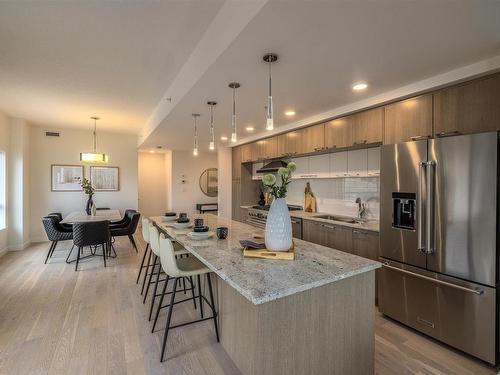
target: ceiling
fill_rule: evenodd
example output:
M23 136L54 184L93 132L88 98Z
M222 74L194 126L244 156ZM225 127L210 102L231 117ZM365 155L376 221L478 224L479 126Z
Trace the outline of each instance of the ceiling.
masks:
M199 129L200 150L208 149L208 100L219 101L215 109L216 136L230 135L231 91L226 85L233 80L242 83L237 92L237 113L240 139L248 134L243 128L252 124L258 133L264 133L267 70L261 55L272 50L281 57L273 67L273 93L275 109L275 126L282 127L319 113L350 104L438 74L500 54L500 1L402 1L398 0L362 1L294 1L266 0L239 2L218 0L166 1L60 1L45 2L0 1L0 110L38 124L62 127L91 127L90 116L100 115L100 129L140 134L140 148L188 149L192 147L193 127L191 113L200 112ZM368 90L356 93L351 90L351 84L360 79L369 83ZM293 108L298 114L289 119L282 113Z
M201 149L208 149L208 127L209 111L206 100L215 100L219 102L215 110L216 134L219 139L221 135L230 136L231 90L227 86L230 81L242 83L237 92L237 113L240 139L249 134L243 129L248 125L254 126L257 132L265 133L265 106L267 94L267 66L261 59L265 52L274 51L281 57L273 67L273 93L275 112L275 126L279 127L337 107L343 106L458 67L500 54L500 2L442 1L374 1L283 2L270 0L258 13L181 100L142 143L141 147L150 148L160 145L169 149L192 148L193 130L191 112L201 113L199 142ZM350 85L359 80L367 81L370 87L364 92L353 92ZM294 109L297 114L293 119L285 117L284 110Z
M223 0L158 1L0 1L0 110L35 123L60 127L91 127L90 115L101 116L100 129L132 133L138 133L157 104L160 97L173 80L223 4Z

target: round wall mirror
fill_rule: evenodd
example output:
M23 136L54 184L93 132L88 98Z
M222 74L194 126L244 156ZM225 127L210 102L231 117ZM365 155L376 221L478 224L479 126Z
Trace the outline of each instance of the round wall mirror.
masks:
M210 197L217 197L218 193L218 172L217 168L207 168L201 175L199 180L199 184L200 188L204 194Z

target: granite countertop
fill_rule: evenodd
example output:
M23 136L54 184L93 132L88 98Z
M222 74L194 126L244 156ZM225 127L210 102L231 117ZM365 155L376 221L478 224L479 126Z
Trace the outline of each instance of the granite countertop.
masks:
M324 285L359 274L373 270L380 267L380 263L350 254L301 240L294 239L296 255L295 261L257 259L253 258L244 258L239 240L251 238L254 233L263 235L264 231L249 225L208 214L196 214L191 216L191 221L195 218L202 218L214 233L217 226L226 226L230 229L227 240L218 240L215 236L211 239L205 240L191 240L186 235L191 229L177 230L162 222L160 216L151 218L158 226L181 244L223 280L230 285L253 304L258 305Z
M326 215L335 215L334 213L318 212L314 213L306 212L302 210L295 211L290 211L290 216L306 220L317 221L325 223L348 227L370 231L379 232L379 221L375 220L367 220L360 223L348 223L340 221L336 221L325 219L318 218L315 216ZM239 206L244 209L249 209L254 206ZM336 215L339 216L344 217L346 216L340 215ZM267 212L266 210L262 212Z

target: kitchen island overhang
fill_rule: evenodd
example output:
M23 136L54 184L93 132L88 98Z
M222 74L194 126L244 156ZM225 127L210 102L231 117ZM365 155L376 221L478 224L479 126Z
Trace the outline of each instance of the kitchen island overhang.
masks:
M225 240L212 239L200 241L190 239L185 235L190 230L179 230L166 226L158 216L152 218L158 227L181 244L208 267L218 276L217 294L222 345L243 374L373 374L374 342L374 332L375 270L380 267L380 263L301 240L295 240L296 260L291 261L244 258L239 241L262 231L248 225L210 215L193 215L204 219L211 228L218 226L229 226L229 237Z

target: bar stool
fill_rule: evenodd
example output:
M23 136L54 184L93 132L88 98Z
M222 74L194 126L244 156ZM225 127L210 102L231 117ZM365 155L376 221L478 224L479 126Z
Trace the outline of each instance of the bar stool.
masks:
M147 264L148 266L150 262L151 254L149 240L149 229L151 225L151 221L147 218L143 218L141 219L142 225L142 234L143 238L146 243L146 247L144 252L139 270L136 282L136 284L138 284L142 272L144 268L149 267L144 264L147 256L148 260ZM144 289L145 281L145 277L142 285L141 294L142 296ZM147 269L145 272L147 273ZM149 258L148 256L149 253Z
M153 329L157 321L160 309L167 307L169 308L167 317L167 321L164 333L161 354L161 362L163 362L164 356L169 330L175 328L211 319L213 319L217 342L219 342L219 336L217 320L217 313L215 307L212 287L210 275L210 270L197 259L194 257L176 259L174 249L171 240L167 238L162 234L160 237L160 264L168 278L173 278L174 284L171 294L170 302L167 306L162 306L163 300L166 293L167 283L165 283L161 295L159 304L156 313ZM174 305L191 300L191 298L187 298L176 302L175 299L179 283L182 278L191 278L196 275L198 279L198 297L209 305L212 311L212 316L171 326L170 324ZM201 275L206 275L209 289L210 302L202 295L199 281Z
M157 295L158 284L164 281L167 285L169 280L168 274L165 280L160 280L160 275L162 271L160 264L159 251L160 251L159 238L160 234L156 226L150 225L149 230L150 231L149 236L150 245L154 260L153 261L153 265L151 271L149 275L149 279L143 301L145 303L150 285L154 283L154 288L150 306L148 321L152 320L151 319L153 309L156 298L161 295ZM178 244L174 249L175 256L181 256L189 254L189 252ZM192 278L190 279L191 287L192 299L196 309L196 303L194 295L194 284ZM156 274L156 279L152 282L152 276ZM184 292L186 291L185 280L184 282ZM156 265L159 268L155 271Z

